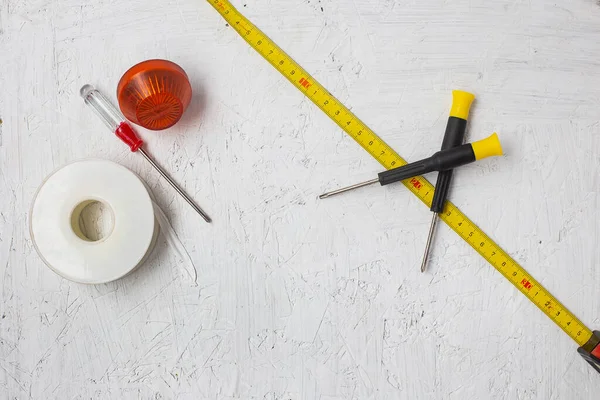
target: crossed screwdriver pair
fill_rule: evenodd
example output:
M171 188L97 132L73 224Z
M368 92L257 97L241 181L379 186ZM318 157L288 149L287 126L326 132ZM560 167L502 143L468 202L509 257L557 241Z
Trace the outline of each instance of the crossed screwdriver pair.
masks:
M473 143L463 144L470 108L476 96L467 92L455 90L453 94L453 102L444 137L440 151L425 159L404 165L378 174L378 178L323 194L319 198L323 199L372 184L379 183L383 186L435 171L439 171L433 199L430 210L434 213L430 228L420 272L425 272L427 265L428 257L439 216L443 211L448 194L453 173L453 169L492 156L499 156L503 154L502 148L497 133L493 134L487 138Z

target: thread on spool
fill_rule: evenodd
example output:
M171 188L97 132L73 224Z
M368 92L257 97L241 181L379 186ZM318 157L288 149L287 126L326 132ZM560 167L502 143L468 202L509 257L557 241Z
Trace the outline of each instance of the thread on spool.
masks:
M124 167L109 161L97 160L81 160L67 165L55 171L46 178L34 196L29 218L30 234L35 248L43 262L57 274L76 282L92 284L105 283L121 278L140 267L151 255L161 229L169 246L174 250L180 261L177 265L182 268L184 277L197 287L197 274L195 266L185 247L170 224L165 214L156 203L153 194L139 177ZM110 258L113 250L132 261L115 267L124 260L120 256ZM131 247L141 234L145 239ZM146 228L136 231L136 224L141 224ZM133 251L139 258L131 258ZM117 209L113 209L113 204L117 204ZM121 226L115 225L118 219ZM91 181L88 176L95 176Z
M121 278L139 267L151 255L159 230L151 198L144 185L138 177L126 168L113 162L101 160L82 160L67 165L53 172L42 184L34 196L29 219L30 233L34 247L45 264L56 273L72 281L89 284L107 283ZM93 231L92 224L81 223L82 214L91 207L105 207L115 224L101 223L109 228L102 237Z

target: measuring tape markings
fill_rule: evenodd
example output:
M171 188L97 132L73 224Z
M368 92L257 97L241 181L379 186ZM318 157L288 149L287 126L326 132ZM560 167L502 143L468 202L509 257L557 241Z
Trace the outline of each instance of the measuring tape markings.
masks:
M240 35L255 50L349 135L357 142L373 157L387 169L397 168L408 163L388 145L306 71L246 18L228 0L207 0ZM510 256L454 205L448 201L441 219L542 311L576 342L582 347L592 338L592 331L588 328ZM402 183L430 208L435 187L423 177L415 177Z

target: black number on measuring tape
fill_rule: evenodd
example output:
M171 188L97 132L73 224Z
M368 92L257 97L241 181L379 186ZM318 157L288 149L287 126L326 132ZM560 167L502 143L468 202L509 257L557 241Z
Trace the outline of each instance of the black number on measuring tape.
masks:
M474 233L475 232L470 232L469 235L469 237L472 237Z
M329 102L327 99L324 103L324 105L328 105L329 103Z
M284 64L284 60L281 60L279 63L279 65L283 65Z
M351 125L352 121L347 121L346 125L347 123L347 126Z
M361 130L360 131L359 130L357 134L358 136L362 135L362 132L364 131Z
M517 272L516 271L512 273L512 276L516 277L517 276Z
M493 256L491 257L495 256L496 252L494 251L493 251L491 256Z
M551 303L552 302L548 301L545 303L545 307L548 307Z
M259 40L257 43L257 45L261 45L262 44L262 40Z
M561 313L559 310L556 314L556 316L559 316Z
M506 267L506 262L503 262L501 265L504 267L505 265Z
M449 210L446 214L447 216L451 216L452 214L451 210L450 212Z
M481 242L480 245L480 247L483 247L485 243L486 242Z
M566 326L567 325L568 326L570 326L571 322L572 321L567 322Z
M369 142L369 146L373 145L373 143L375 142L371 141Z
M291 75L293 75L297 72L294 70L293 70L291 71Z
M383 156L385 153L385 151L382 151L380 154L380 156Z
M391 164L391 166L395 166L396 165L396 161L392 161Z
M336 117L337 116L340 114L340 110L337 110L335 113Z

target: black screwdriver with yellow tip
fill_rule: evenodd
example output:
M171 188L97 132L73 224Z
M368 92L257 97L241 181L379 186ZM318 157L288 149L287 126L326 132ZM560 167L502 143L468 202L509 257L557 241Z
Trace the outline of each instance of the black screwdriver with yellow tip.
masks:
M457 147L463 144L466 130L468 117L470 112L471 106L476 97L473 94L465 91L453 90L453 101L451 110L443 140L441 150L445 150ZM435 188L434 195L430 209L433 215L421 266L421 272L424 273L427 267L430 249L434 236L439 216L443 211L448 196L453 173L453 168L439 172Z
M493 134L487 138L476 142L462 145L466 128L469 111L474 98L472 94L460 91L453 91L453 104L447 126L441 151L428 158L380 173L378 178L323 194L319 198L323 199L362 187L377 183L383 186L435 171L440 171L432 203L431 210L434 214L428 238L424 260L421 267L421 272L425 271L428 255L438 218L438 214L442 212L448 195L453 169L492 156L499 156L503 154L501 145L497 133Z
M390 170L378 174L378 178L354 185L323 194L318 197L324 199L352 190L377 183L379 183L383 186L435 171L444 171L462 166L492 156L499 156L503 154L500 142L496 132L487 138L476 142L462 145L451 149L440 151L428 158L415 162Z

